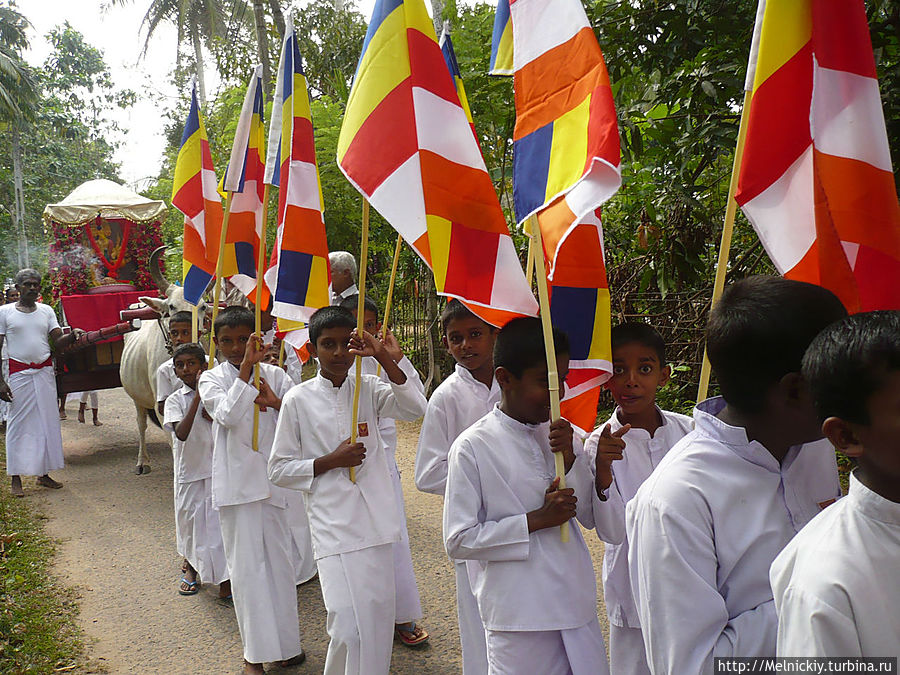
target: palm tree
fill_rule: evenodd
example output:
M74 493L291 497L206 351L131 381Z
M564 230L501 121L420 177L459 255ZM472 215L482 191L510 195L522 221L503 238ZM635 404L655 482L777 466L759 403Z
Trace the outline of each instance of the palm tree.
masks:
M0 7L0 118L7 120L17 119L29 114L37 98L36 85L30 69L21 59L20 54L28 45L26 31L30 24L27 19L12 7Z

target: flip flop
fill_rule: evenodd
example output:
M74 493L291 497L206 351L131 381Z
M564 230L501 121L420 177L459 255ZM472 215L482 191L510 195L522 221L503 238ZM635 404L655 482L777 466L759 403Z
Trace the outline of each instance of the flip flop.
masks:
M234 608L233 598L233 594L229 594L228 596L221 596L217 597L216 602L220 605L225 607Z
M188 581L186 577L182 577L180 581L188 586L188 590L185 590L179 587L178 591L180 595L185 596L189 596L197 594L199 590L200 586L200 581L196 580L193 582Z
M395 633L398 638L405 646L414 647L422 645L428 641L429 635L427 631L420 627L414 622L395 625Z

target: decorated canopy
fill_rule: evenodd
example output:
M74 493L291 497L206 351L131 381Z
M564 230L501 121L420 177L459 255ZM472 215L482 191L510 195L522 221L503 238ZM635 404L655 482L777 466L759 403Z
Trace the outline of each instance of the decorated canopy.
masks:
M112 181L104 179L87 181L75 189L62 202L46 205L43 214L45 221L72 227L82 225L97 218L98 214L103 219L123 219L136 223L145 223L157 220L163 217L167 209L164 201L148 199L129 189Z

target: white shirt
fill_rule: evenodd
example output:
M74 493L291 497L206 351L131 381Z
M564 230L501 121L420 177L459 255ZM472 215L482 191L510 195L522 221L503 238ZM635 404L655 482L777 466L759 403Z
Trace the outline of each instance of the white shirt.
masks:
M16 302L0 306L0 334L5 336L4 342L8 346L7 357L23 363L44 363L51 355L49 333L60 327L55 313L51 307L42 303L36 303L36 309L31 312L23 312L16 309Z
M728 425L714 416L726 405L720 397L702 402L694 411L695 428L669 451L626 508L629 570L651 672L658 674L712 673L713 656L774 656L777 622L767 573L772 561L797 532L840 493L834 449L825 441L791 448L781 464L759 442L747 440L745 428Z
M466 559L471 583L485 629L502 631L539 630L561 630L580 627L596 619L596 586L592 561L577 524L571 521L569 542L562 544L559 527L547 528L528 534L527 513L543 506L546 490L555 476L554 458L549 445L549 424L529 425L515 421L497 407L461 434L451 447L444 507L443 530L447 552L453 559ZM575 439L576 461L566 476L568 487L574 488L578 503L578 520L587 527L594 527L592 504L596 502L592 475L579 443Z
M213 419L213 434L214 444L212 470L212 497L215 508L268 499L272 505L282 508L286 506L285 494L267 480L267 462L274 435L278 411L270 407L259 413L258 452L252 450L253 410L258 391L253 385L238 378L239 369L226 361L200 375L198 389L203 405ZM276 395L283 398L293 384L282 369L260 362L261 376Z
M851 473L849 494L808 523L776 559L771 567L770 578L779 617L777 650L778 656L873 657L896 656L900 650L900 503L887 500L865 486Z
M339 388L320 374L294 387L284 399L268 467L269 478L277 485L306 492L306 502L316 559L398 541L400 537L400 516L378 423L380 417L413 420L424 414L426 399L409 378L403 385L387 384L372 375L362 375L358 414L359 440L366 448L366 459L356 469L356 484L349 481L349 469L335 469L314 477L314 460L330 453L350 436L355 378L350 372Z
M461 433L492 410L500 400L499 384L493 379L490 389L474 378L469 370L457 364L454 372L437 387L430 398L420 432L415 465L415 482L418 489L425 492L444 495L448 470L447 462L451 445Z
M175 374L173 358L169 358L158 367L156 374L156 398L157 402L165 401L174 392L179 390L184 385Z
M606 492L609 510L615 508L620 517L614 521L598 520L597 527L598 536L607 544L604 553L602 574L606 609L611 622L617 626L635 628L641 627L631 589L628 568L628 548L625 527L624 505L632 499L641 485L651 474L660 461L672 447L692 429L693 421L690 417L657 408L663 423L652 436L645 429L633 428L622 437L626 444L622 459L612 462L611 467L614 480ZM618 419L618 407L611 417L594 431L585 442L585 450L591 466L595 467L598 443L602 431L608 423L611 432L618 432L624 426Z
M329 291L331 298L331 305L334 306L340 305L343 300L354 295L358 295L358 289L356 284L353 284L340 293L336 293L330 286Z
M185 417L197 392L184 384L178 391L174 392L166 398L163 424L172 433L173 443L173 471L176 483L186 483L209 478L212 473L213 444L212 423L202 416L203 406L199 406L194 418L188 437L184 442L175 436L175 428Z

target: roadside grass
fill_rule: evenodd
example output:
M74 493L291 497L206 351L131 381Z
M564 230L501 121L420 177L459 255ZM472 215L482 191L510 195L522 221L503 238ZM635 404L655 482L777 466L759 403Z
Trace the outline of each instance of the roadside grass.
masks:
M3 483L0 487L0 673L12 675L26 674L33 675L67 672L97 672L88 666L83 635L75 622L78 609L74 592L58 583L50 574L50 565L54 552L54 543L45 533L41 522L43 517L27 499L16 499L11 496L6 475L6 460L4 439L0 436L0 473Z

